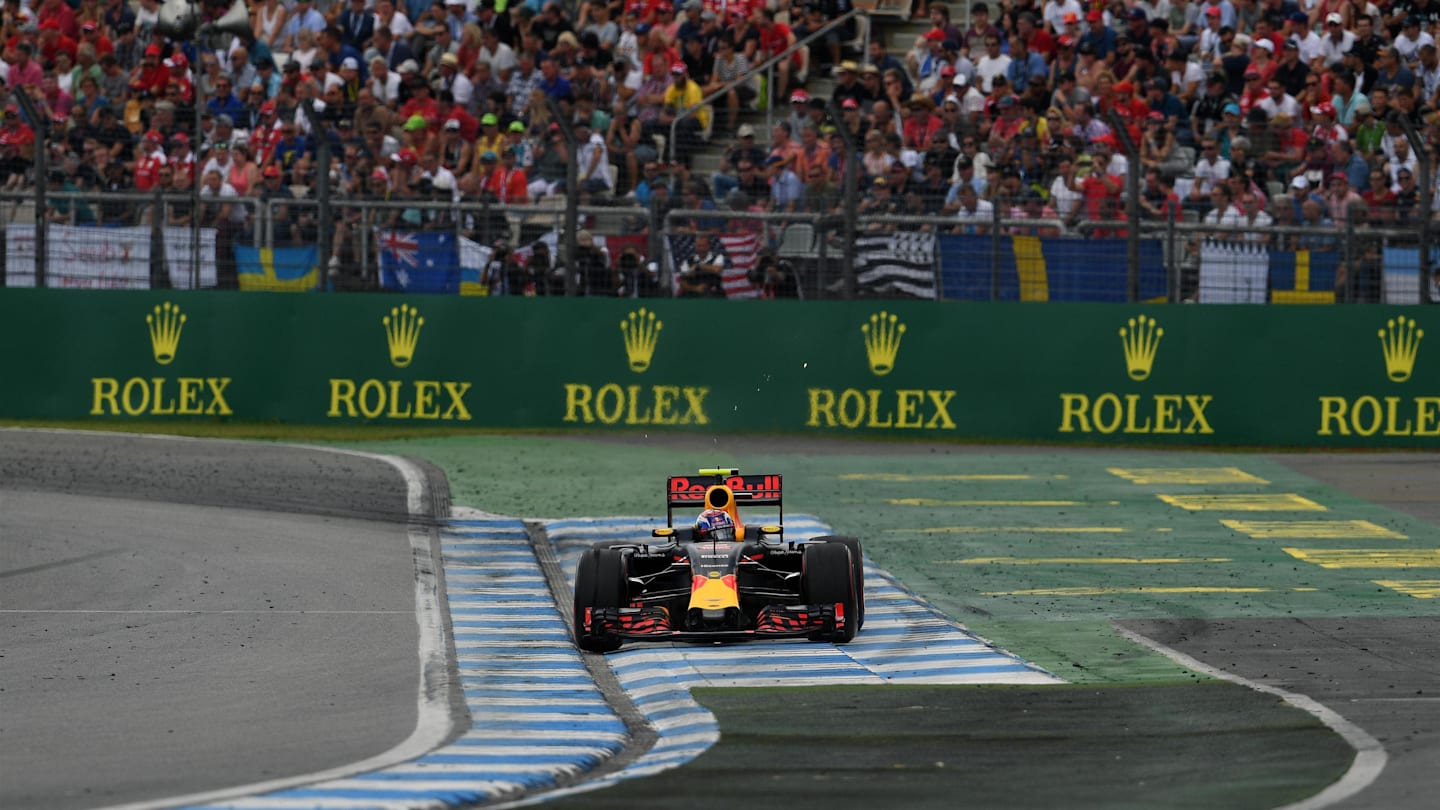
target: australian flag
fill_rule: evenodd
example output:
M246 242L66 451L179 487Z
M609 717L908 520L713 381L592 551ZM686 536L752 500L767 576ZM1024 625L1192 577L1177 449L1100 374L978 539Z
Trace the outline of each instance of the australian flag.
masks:
M455 294L460 290L461 272L457 240L453 233L434 231L402 231L381 229L377 231L377 239L381 287L387 289L418 293Z

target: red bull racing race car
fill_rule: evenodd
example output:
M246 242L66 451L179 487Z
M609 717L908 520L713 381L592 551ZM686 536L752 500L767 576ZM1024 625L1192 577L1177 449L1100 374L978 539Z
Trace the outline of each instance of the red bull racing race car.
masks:
M784 540L781 475L741 475L737 469L702 469L697 476L668 477L666 499L667 527L655 529L648 540L602 542L584 552L578 564L573 608L576 645L590 652L611 652L627 641L675 641L709 643L783 637L797 637L840 643L851 641L865 620L861 542L854 537L824 536L802 541ZM739 507L775 506L781 516L775 525L746 526ZM676 511L701 510L698 516L676 527Z

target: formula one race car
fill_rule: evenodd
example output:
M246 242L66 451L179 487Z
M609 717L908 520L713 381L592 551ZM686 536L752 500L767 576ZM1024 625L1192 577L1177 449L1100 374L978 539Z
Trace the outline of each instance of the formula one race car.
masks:
M701 469L698 476L671 476L667 483L667 527L653 530L651 541L606 541L586 550L579 561L575 583L574 614L576 643L583 651L611 652L627 641L721 642L783 637L799 637L839 643L851 641L864 622L862 550L858 538L825 536L797 542L783 540L783 525L745 526L737 506L781 506L781 475L740 475L737 469ZM702 508L693 525L675 526L676 509Z

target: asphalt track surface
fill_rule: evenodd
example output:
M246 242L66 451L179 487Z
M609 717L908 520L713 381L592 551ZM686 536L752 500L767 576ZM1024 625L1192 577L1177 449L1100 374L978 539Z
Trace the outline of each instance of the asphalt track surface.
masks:
M410 559L404 533L404 487L396 474L378 462L276 446L0 431L0 667L0 807L68 810L145 799L318 770L375 755L402 740L414 725L415 638ZM1434 764L1440 761L1440 624L1433 619L1299 619L1130 622L1126 626L1217 668L1315 698L1382 741L1391 759L1374 784L1338 806L1345 808L1433 808ZM1271 455L1273 459L1349 494L1440 523L1440 454ZM769 451L853 452L864 443L756 440ZM904 453L905 445L874 445L874 453ZM168 525L154 525L154 507L162 504Z
M377 756L405 740L416 727L419 668L414 584L405 484L394 468L376 460L283 446L109 435L0 431L0 743L0 806L12 810L74 810L152 800L320 771Z

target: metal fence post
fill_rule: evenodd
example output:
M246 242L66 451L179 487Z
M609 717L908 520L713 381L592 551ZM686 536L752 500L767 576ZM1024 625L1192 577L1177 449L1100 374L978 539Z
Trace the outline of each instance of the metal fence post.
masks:
M1345 223L1345 236L1342 248L1342 260L1345 271L1345 281L1340 291L1340 303L1352 303L1356 300L1354 295L1359 281L1356 263L1356 253L1354 249L1355 229L1354 218L1347 209ZM1421 301L1425 300L1423 291Z
M1181 300L1180 283L1180 273L1181 257L1178 250L1175 211L1170 211L1166 219L1165 246L1164 250L1166 259L1167 297L1171 303L1177 303Z
M1409 142L1411 152L1416 157L1419 176L1417 209L1419 217L1419 266L1420 284L1419 299L1421 303L1439 303L1432 296L1432 285L1433 265L1430 242L1433 195L1433 164L1424 139L1407 117L1393 112L1386 119L1399 124Z
M1001 215L1001 203L998 196L992 202L991 257L991 280L990 301L998 301L1000 297L1000 275Z
M1132 139L1124 119L1113 109L1108 113L1107 120L1117 140L1125 151L1127 163L1126 188L1127 247L1128 283L1127 300L1133 303L1138 300L1140 284L1139 215L1140 180L1141 172L1138 144Z
M46 195L48 180L48 144L50 129L49 117L42 114L28 94L23 92L13 92L12 96L31 124L35 134L34 164L35 180L34 200L35 208L35 231L34 238L35 260L35 288L47 287L48 251L48 219L46 215Z
M575 272L578 248L577 235L579 215L579 145L573 127L573 122L555 98L547 97L547 104L554 120L559 126L566 144L567 162L565 225L562 235L562 253L566 270L564 290L566 295L575 295L579 292Z

